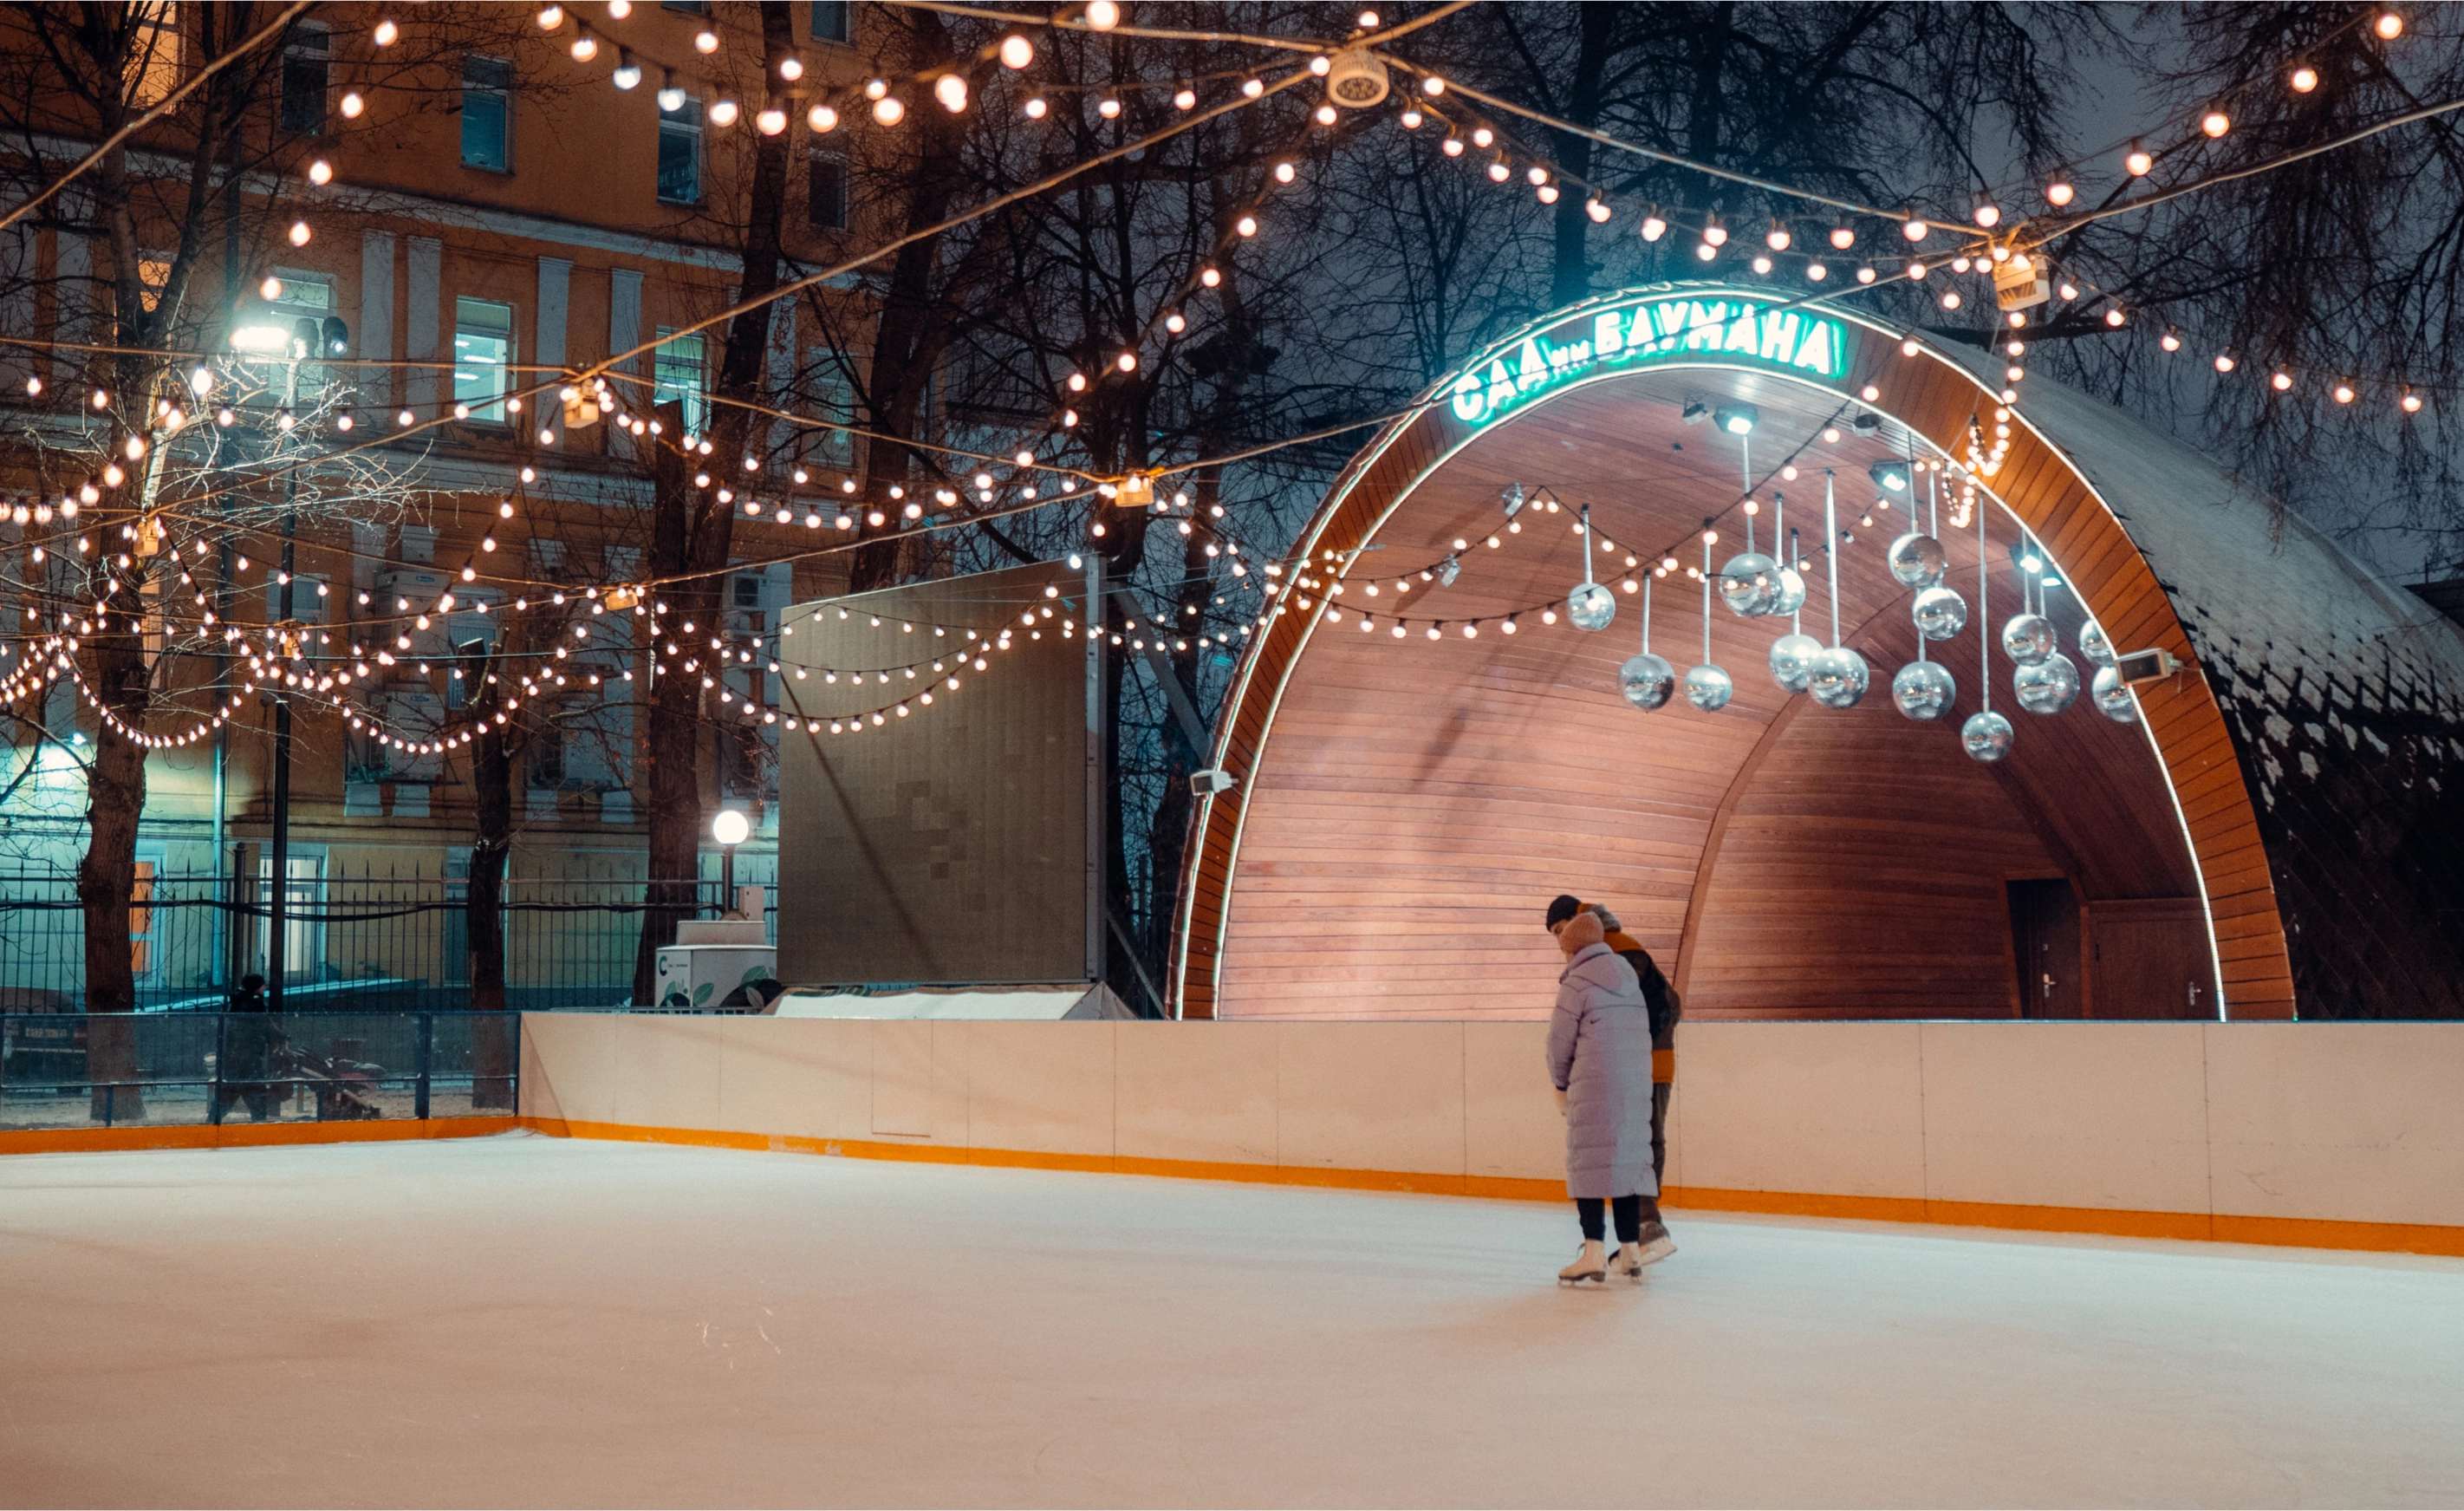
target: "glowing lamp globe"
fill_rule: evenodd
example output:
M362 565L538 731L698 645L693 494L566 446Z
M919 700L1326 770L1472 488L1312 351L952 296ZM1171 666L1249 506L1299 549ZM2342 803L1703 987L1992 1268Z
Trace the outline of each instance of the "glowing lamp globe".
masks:
M1826 707L1842 710L1856 706L1870 688L1870 674L1867 664L1858 653L1845 647L1833 647L1823 651L1815 657L1807 690L1815 700Z
M1628 702L1639 710L1653 711L1661 708L1670 700L1676 681L1675 669L1667 659L1655 654L1643 653L1628 658L1619 669L1618 689Z
M1705 711L1716 711L1726 706L1733 695L1733 681L1724 668L1708 663L1690 668L1684 679L1685 695L1694 706Z
M715 816L712 823L713 837L723 846L736 846L749 838L750 827L746 814L737 810L723 810Z
M1947 567L1947 558L1941 543L1931 536L1912 531L1898 538L1889 546L1886 558L1889 571L1896 582L1906 588L1926 589L1940 585Z
M1963 725L1961 735L1963 749L1971 759L1985 763L1998 762L2008 754L2015 739L2015 731L2010 721L2001 714L1988 711L1971 716Z
M1906 664L1893 677L1891 691L1894 706L1905 717L1913 721L1927 722L1938 720L1950 709L1956 695L1956 684L1952 674L1939 662L1920 661Z
M1929 641L1946 641L1958 635L1965 628L1969 615L1968 606L1956 589L1937 586L1918 593L1911 604L1912 620L1919 633Z
M1820 641L1810 635L1799 633L1778 637L1770 651L1769 665L1773 681L1784 690L1793 694L1806 691L1813 674L1815 660L1825 649Z

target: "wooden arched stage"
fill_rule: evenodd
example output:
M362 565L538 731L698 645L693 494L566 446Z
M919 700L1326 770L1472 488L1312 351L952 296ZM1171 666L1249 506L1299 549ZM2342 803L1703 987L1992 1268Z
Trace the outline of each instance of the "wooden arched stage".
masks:
M2038 381L2020 383L2010 453L1988 485L1991 613L1975 615L1978 538L1942 525L1969 628L1933 650L1960 681L1953 713L1921 725L1892 709L1887 681L1916 648L1903 589L1881 564L1904 512L1856 523L1877 497L1868 465L1908 454L1964 458L1971 420L1992 434L2000 360L1921 342L1850 313L1780 303L1766 290L1681 286L1622 293L1555 314L1484 353L1361 452L1300 538L1290 562L1341 562L1342 593L1286 593L1286 611L1251 637L1221 722L1217 762L1239 785L1200 805L1177 922L1174 978L1183 1016L1517 1017L1546 1013L1556 959L1540 913L1559 891L1607 901L1677 979L1691 1016L1992 1017L2029 1012L2013 955L2013 882L2063 878L2079 903L2075 1011L2093 1017L2292 1017L2295 999L2285 936L2249 788L2209 677L2134 525L2181 502L2180 470L2207 465L2105 407ZM1594 558L1613 585L1628 553L1701 566L1703 521L1718 516L1719 560L1743 547L1740 444L1685 410L1741 400L1760 411L1750 442L1757 481L1793 456L1797 478L1770 478L1815 562L1805 629L1827 639L1830 605L1818 567L1824 472L1837 479L1841 634L1874 668L1874 689L1856 710L1828 711L1771 683L1765 656L1787 622L1711 612L1711 656L1738 684L1727 709L1635 711L1617 693L1616 669L1638 649L1642 596L1619 591L1616 623L1594 634L1527 611L1563 596L1583 569L1572 505L1618 548ZM2084 697L2057 717L2019 712L1998 645L1991 651L1993 703L2019 726L2015 750L1998 766L1967 760L1956 728L1978 705L1980 637L2018 608L2017 522L2042 541L2069 587L2051 605L2072 658L2084 611L2125 651L2162 647L2184 666L2141 695L2142 723L2109 722ZM1652 644L1681 670L1702 658L1702 587L1680 573L1655 585ZM1435 563L1465 539L1461 579L1395 592L1397 572ZM1567 510L1525 508L1511 533L1499 498L1511 485L1548 490Z

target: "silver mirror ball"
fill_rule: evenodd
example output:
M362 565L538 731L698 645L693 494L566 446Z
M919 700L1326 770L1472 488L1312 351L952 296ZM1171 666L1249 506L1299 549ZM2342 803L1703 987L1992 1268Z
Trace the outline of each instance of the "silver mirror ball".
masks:
M1964 750L1973 760L1989 763L1999 761L2009 752L2015 739L2015 731L2010 721L2000 713L1987 711L1973 715L1962 725L1961 736Z
M2006 654L2017 664L2025 666L2039 662L2055 653L2058 646L2057 633L2050 620L2040 614L2022 612L2007 620L2001 631L2001 644Z
M2097 621L2089 619L2082 625L2078 637L2079 651L2089 662L2101 667L2109 667L2115 665L2116 656L2109 639Z
M1665 658L1655 654L1643 653L1628 658L1620 668L1618 683L1621 695L1637 709L1647 711L1659 710L1670 700L1675 683L1675 674L1672 664Z
M1795 567L1781 566L1777 573L1777 589L1771 612L1774 614L1794 614L1802 609L1807 597L1806 584L1803 576Z
M1779 589L1779 565L1770 556L1757 552L1743 552L1731 558L1721 570L1715 586L1725 606L1737 616L1750 618L1766 616L1774 611Z
M2081 684L2077 667L2064 656L2056 651L2038 662L2019 667L2013 674L2013 693L2023 707L2033 714L2051 716L2063 712L2078 699Z
M2117 667L2106 665L2100 668L2094 675L2092 685L2092 698L2099 711L2111 720L2123 723L2136 722L2139 717L2135 700L2129 688L2121 681Z
M1858 653L1845 647L1833 647L1822 652L1815 657L1808 690L1815 700L1830 709L1853 708L1870 688L1870 674L1867 664Z
M1911 602L1912 620L1917 630L1929 641L1945 641L1959 635L1968 622L1969 611L1964 599L1954 589L1937 586L1919 592Z
M1770 672L1775 683L1788 693L1802 693L1806 690L1813 672L1815 659L1825 648L1814 637L1798 632L1778 637L1771 646L1769 658Z
M1705 711L1716 711L1726 706L1733 695L1733 681L1726 670L1714 664L1706 663L1690 668L1684 678L1685 694L1692 705Z
M1923 589L1940 585L1947 569L1947 557L1941 543L1929 535L1912 531L1900 537L1889 545L1886 559L1891 576L1903 587Z
M1589 632L1596 632L1608 626L1616 616L1617 605L1613 592L1604 585L1588 582L1574 586L1568 594L1568 616L1576 628Z
M1891 691L1894 704L1903 715L1914 721L1928 722L1940 719L1951 707L1956 696L1956 681L1949 670L1941 663L1932 661L1916 661L1903 666L1893 678Z

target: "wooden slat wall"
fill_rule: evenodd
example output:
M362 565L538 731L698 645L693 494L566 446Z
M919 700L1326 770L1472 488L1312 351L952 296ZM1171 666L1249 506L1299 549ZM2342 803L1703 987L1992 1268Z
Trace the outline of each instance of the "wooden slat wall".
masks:
M1544 1011L1554 967L1536 909L1556 889L1609 895L1654 951L1675 951L1699 877L1724 897L1726 850L1705 857L1715 829L1754 846L1760 795L1733 780L1784 703L1760 670L1772 629L1717 617L1713 656L1738 676L1739 700L1721 714L1633 714L1611 692L1615 665L1633 650L1630 598L1617 626L1595 637L1530 625L1523 637L1409 644L1324 625L1305 643L1298 614L1262 633L1237 684L1222 758L1244 784L1208 806L1185 888L1178 987L1185 1014L1492 1016ZM2169 793L2143 735L2080 708L2051 722L2021 716L2022 753L1997 773L1965 767L1944 729L1928 732L1949 758L1993 844L1977 848L1961 893L1971 945L1983 878L2015 866L2066 869L2088 897L2178 897L2205 880L2234 1016L2290 1015L2290 972L2251 806L2214 700L2194 669L2145 700ZM1676 422L1686 396L1746 396L1764 408L1763 439L1793 444L1841 410L1838 398L1764 374L1707 366L1619 376L1575 387L1472 438L1443 407L1426 411L1357 462L1304 542L1307 551L1377 544L1362 570L1387 574L1497 528L1496 492L1511 479L1594 504L1600 528L1620 542L1699 562L1692 523L1734 500L1737 458L1726 437ZM2163 645L2195 665L2169 601L2118 523L2054 451L2021 426L1997 484L2121 645ZM1876 409L1954 451L1964 424L1994 402L1965 371L1859 329L1848 387L1877 386ZM1456 589L1410 595L1412 612L1458 619L1559 597L1580 569L1571 549L1542 550L1537 524L1499 553L1474 546ZM1879 568L1891 520L1842 550L1841 618L1879 674L1870 713L1889 724L1881 685L1905 654L1904 595ZM1790 492L1792 523L1817 522L1821 466L1837 470L1845 523L1872 495L1864 464L1899 449L1886 436L1811 449ZM1657 646L1682 668L1699 654L1663 596ZM1964 636L1947 650L1963 687L1961 717L1975 705L1975 640ZM2016 606L2007 571L1997 581L1993 626ZM1792 1011L1872 1011L1804 1001ZM1718 556L1740 545L1732 515ZM1817 585L1808 630L1828 611ZM1871 816L1840 821L1870 837ZM1852 724L1806 734L1819 744ZM1697 922L1717 942L1713 908Z

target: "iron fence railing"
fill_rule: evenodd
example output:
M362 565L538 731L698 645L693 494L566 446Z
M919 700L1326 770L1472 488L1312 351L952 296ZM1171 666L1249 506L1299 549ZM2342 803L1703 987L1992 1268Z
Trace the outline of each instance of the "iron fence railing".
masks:
M286 901L284 1009L300 1011L404 1012L466 1011L472 1002L468 883L457 878L294 876ZM273 924L270 877L142 876L127 928L139 1012L210 1012L226 1008L240 977L265 971ZM502 886L506 1006L514 1010L604 1009L627 1004L632 984L646 884L640 881L512 879ZM72 875L0 875L0 1012L77 1012L85 1006L85 920ZM693 881L691 918L716 918L728 905L719 881ZM765 887L765 934L776 943L776 892Z
M293 1122L511 1115L517 1105L519 1018L515 1012L199 1012L92 1015L76 1012L0 1013L0 1131L147 1125L190 1125L240 1121Z

